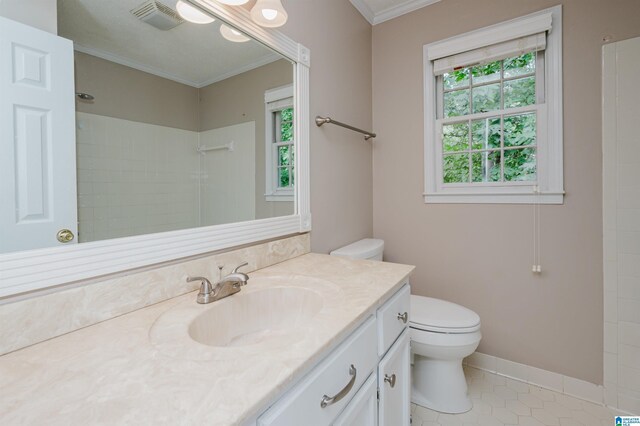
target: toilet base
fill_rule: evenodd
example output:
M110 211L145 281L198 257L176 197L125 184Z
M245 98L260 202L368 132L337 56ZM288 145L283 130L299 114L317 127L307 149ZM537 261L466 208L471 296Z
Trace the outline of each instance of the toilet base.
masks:
M467 412L473 407L472 402L467 393L467 385L462 366L462 360L446 360L430 359L416 354L412 371L412 394L411 399L413 403L438 412L456 414Z

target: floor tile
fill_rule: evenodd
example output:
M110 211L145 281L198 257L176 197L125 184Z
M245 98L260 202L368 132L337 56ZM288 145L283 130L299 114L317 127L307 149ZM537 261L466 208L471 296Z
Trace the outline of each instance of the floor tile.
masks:
M506 403L506 408L510 411L519 416L531 416L531 408L524 404L518 400L507 400Z
M474 406L469 412L460 414L444 414L412 404L411 410L413 422L411 426L614 426L614 412L605 407L515 380L466 366L464 369L469 388L469 393Z

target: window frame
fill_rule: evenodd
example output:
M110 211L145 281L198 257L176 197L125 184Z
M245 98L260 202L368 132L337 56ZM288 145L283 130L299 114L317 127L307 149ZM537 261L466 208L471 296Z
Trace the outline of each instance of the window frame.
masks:
M296 114L293 96L293 85L287 85L265 91L265 200L269 202L289 202L294 201L295 191L295 184L288 188L284 189L278 186L278 158L277 149L284 144L275 141L276 129L274 125L274 113L289 108L294 108L294 124ZM294 130L294 139L286 144L292 146L295 153L295 128ZM292 169L294 172L293 178L295 174L295 160Z
M424 154L425 174L424 203L503 203L526 204L530 203L553 204L562 204L564 200L563 175L562 84L562 12L561 5L424 46L424 96L425 150ZM447 118L439 118L438 109L443 90L436 81L443 78L433 76L433 59L477 49L539 32L542 25L548 25L549 29L547 34L546 49L536 57L544 56L542 71L537 68L541 65L536 62L536 98L539 103L529 106ZM518 112L536 111L537 119L536 161L537 181L448 183L443 183L443 150L441 138L443 124L459 121L467 121L478 116L508 116ZM544 91L538 91L542 84ZM543 78L538 78L542 72Z

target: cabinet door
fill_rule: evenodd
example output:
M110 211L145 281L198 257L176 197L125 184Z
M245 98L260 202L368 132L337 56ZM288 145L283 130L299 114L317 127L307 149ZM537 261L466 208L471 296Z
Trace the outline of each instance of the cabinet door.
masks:
M335 426L372 426L377 424L377 374L374 372L365 383L339 417L333 424Z
M409 338L409 331L405 330L380 362L378 370L379 404L379 426L409 426L410 422L410 361Z

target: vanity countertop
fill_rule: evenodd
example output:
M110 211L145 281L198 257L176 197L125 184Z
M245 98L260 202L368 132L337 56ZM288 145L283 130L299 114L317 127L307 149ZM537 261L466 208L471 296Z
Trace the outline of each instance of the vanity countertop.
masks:
M300 340L258 352L247 345L232 357L216 355L215 349L196 343L195 352L181 353L181 345L171 344L157 330L173 333L162 328L168 313L196 303L195 293L189 293L0 357L0 421L3 425L106 424L197 424L228 425L239 424L255 416L293 383L297 381L385 299L398 289L413 270L413 266L349 259L317 254L308 254L251 273L249 283L238 295L260 288L304 284L330 301L307 325ZM211 305L198 305L194 309L209 309Z

